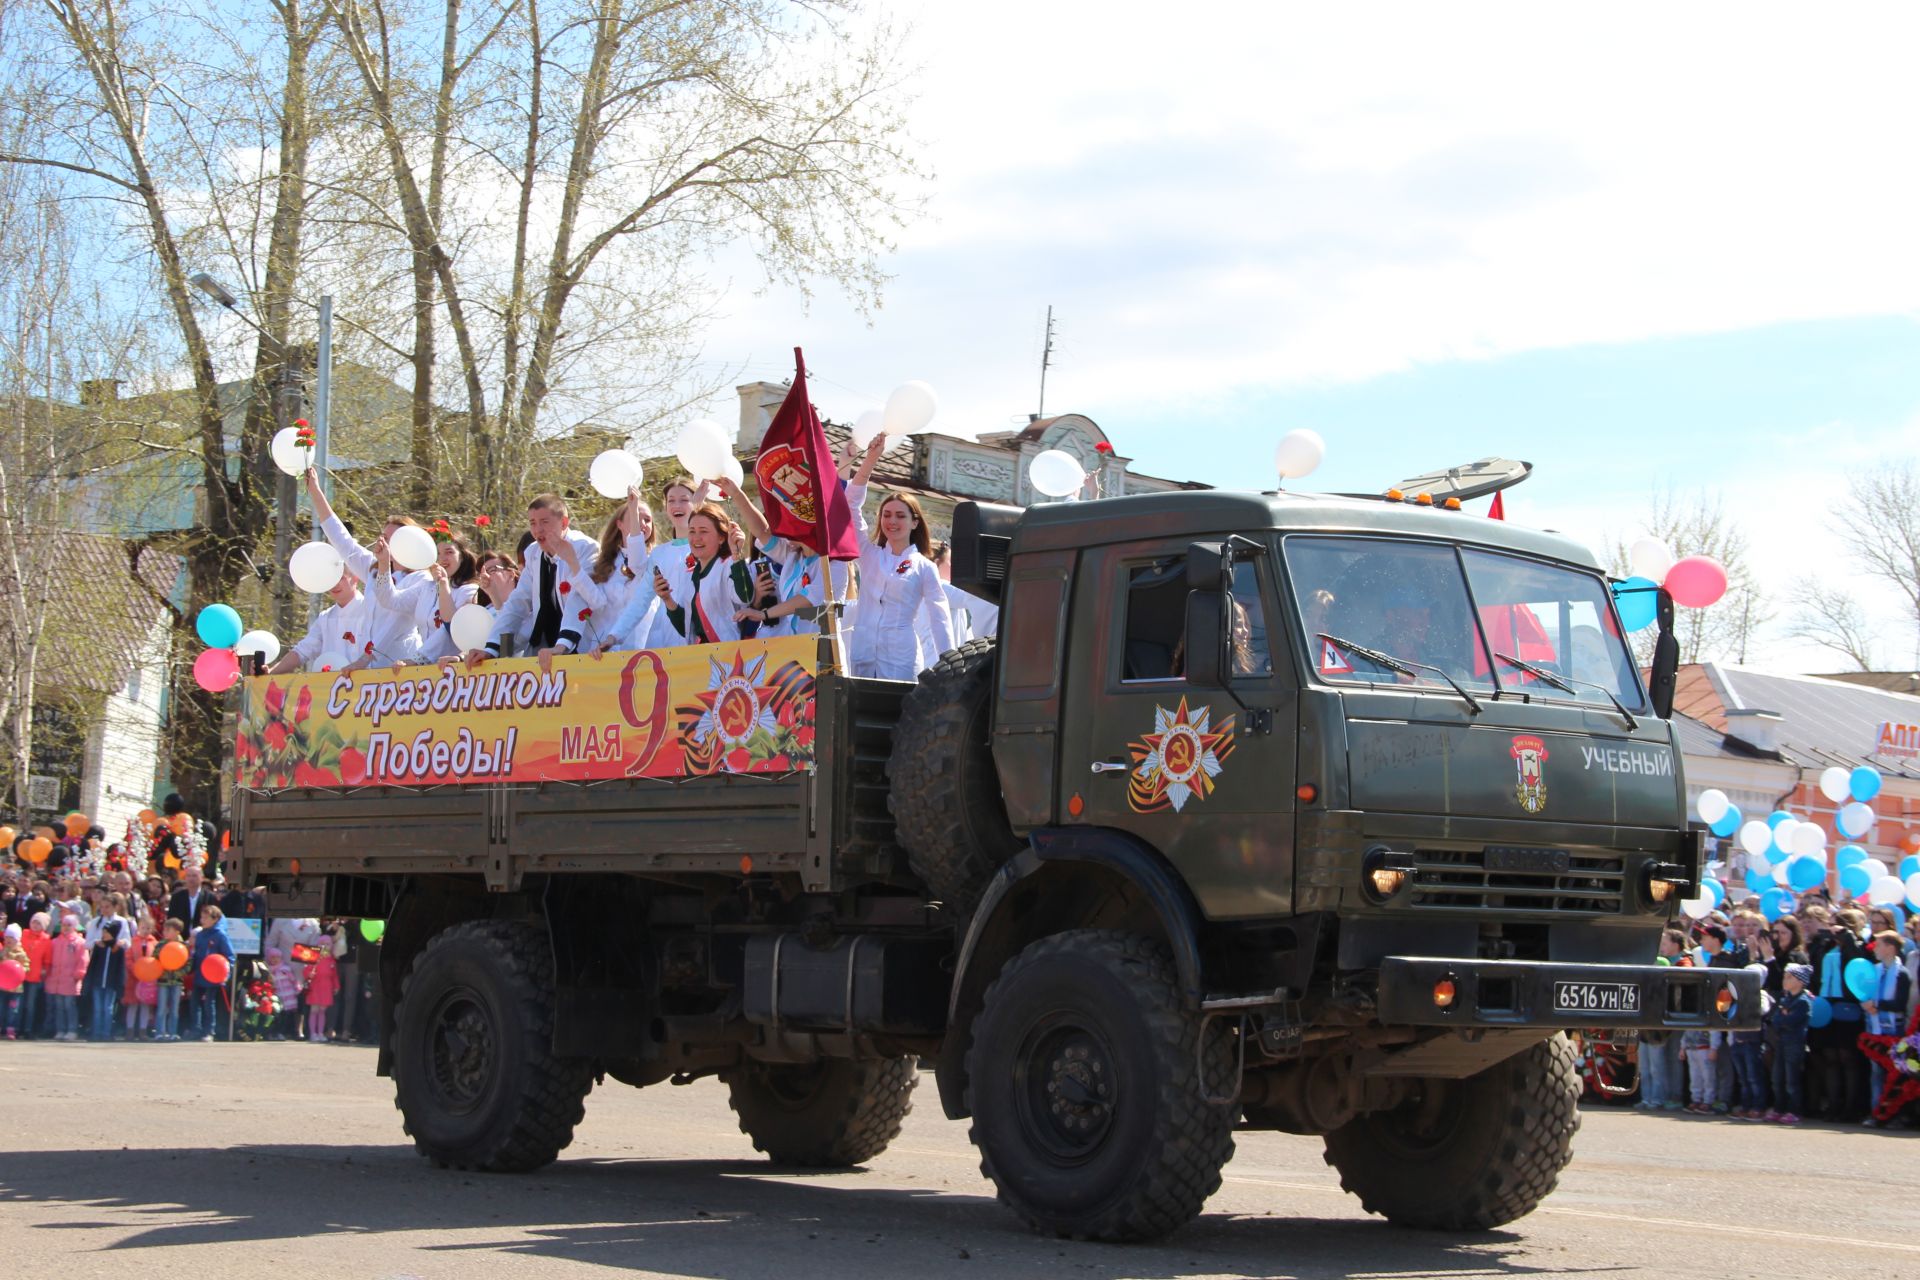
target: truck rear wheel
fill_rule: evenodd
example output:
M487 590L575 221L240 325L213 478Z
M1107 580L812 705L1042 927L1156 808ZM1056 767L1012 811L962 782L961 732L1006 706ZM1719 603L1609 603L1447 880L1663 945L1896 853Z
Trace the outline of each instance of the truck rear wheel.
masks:
M796 1166L841 1168L859 1165L880 1155L900 1131L917 1079L914 1060L907 1058L859 1061L831 1059L804 1065L751 1063L729 1074L730 1104L755 1148L777 1163Z
M1420 1080L1403 1106L1355 1119L1326 1137L1326 1161L1337 1169L1343 1189L1359 1197L1364 1208L1402 1226L1454 1231L1491 1229L1513 1221L1534 1210L1556 1185L1558 1175L1571 1158L1581 1087L1571 1046L1564 1035L1556 1035L1466 1080Z
M976 638L943 655L904 699L889 763L890 801L900 842L907 852L909 865L937 898L966 913L973 909L990 878L1020 845L1008 820L991 751L989 733L995 668L993 640Z
M1236 1106L1209 1104L1202 1094L1229 1091L1235 1071L1229 1035L1220 1022L1207 1023L1182 999L1166 946L1151 937L1117 931L1083 930L1052 936L1031 944L1009 962L989 989L968 1050L968 1102L984 1174L996 1184L999 1199L1035 1229L1073 1238L1119 1241L1161 1237L1193 1219L1220 1184L1220 1170L1232 1152Z
M397 1106L418 1150L441 1166L497 1172L528 1171L548 1164L570 1143L593 1079L590 1063L552 1053L554 982L551 957L543 934L529 925L479 920L456 925L434 936L411 965L395 1015L394 1073Z

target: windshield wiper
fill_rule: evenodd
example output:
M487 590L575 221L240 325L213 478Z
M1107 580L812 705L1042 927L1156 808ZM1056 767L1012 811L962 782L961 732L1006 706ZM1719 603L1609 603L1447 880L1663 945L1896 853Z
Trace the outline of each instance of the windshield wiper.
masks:
M1562 676L1537 665L1503 653L1495 652L1495 657L1569 694L1576 693L1576 686L1592 689L1602 693L1622 716L1629 731L1637 728L1637 720L1610 689L1600 684Z
M1413 676L1419 671L1431 672L1442 680L1467 703L1475 716L1483 711L1483 705L1441 668L1397 657L1328 633L1317 633L1318 636L1346 651L1398 674Z

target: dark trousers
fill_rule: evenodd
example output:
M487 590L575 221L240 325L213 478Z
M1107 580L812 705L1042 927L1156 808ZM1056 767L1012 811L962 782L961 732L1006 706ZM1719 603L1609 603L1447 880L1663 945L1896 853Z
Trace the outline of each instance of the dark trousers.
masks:
M1805 1040L1782 1040L1775 1048L1771 1069L1773 1106L1780 1111L1798 1115L1803 1112L1805 1104L1803 1080L1807 1057Z
M1763 1059L1763 1045L1757 1038L1751 1042L1739 1041L1732 1046L1737 1091L1735 1104L1738 1109L1750 1111L1764 1110L1767 1106L1769 1090Z

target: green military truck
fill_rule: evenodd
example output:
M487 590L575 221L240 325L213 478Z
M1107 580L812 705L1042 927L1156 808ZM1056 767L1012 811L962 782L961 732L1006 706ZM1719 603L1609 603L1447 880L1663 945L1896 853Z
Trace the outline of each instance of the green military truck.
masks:
M566 1148L596 1082L646 1086L718 1076L755 1147L783 1164L848 1166L875 1158L898 1132L923 1060L933 1060L941 1108L970 1129L1002 1202L1037 1230L1106 1241L1159 1237L1198 1215L1244 1127L1319 1136L1345 1187L1394 1223L1449 1230L1493 1228L1536 1208L1570 1158L1579 1086L1565 1030L1754 1026L1760 995L1750 972L1656 966L1656 939L1699 868L1674 737L1623 640L1606 578L1574 542L1414 500L1190 491L1030 508L963 505L955 518L956 583L1001 603L999 634L950 651L914 685L840 676L819 637L531 664L249 680L236 753L235 856L279 912L384 918L382 1072L421 1153L463 1170L530 1171ZM440 718L409 739L393 719L407 702ZM1670 703L1673 644L1664 642L1652 682Z

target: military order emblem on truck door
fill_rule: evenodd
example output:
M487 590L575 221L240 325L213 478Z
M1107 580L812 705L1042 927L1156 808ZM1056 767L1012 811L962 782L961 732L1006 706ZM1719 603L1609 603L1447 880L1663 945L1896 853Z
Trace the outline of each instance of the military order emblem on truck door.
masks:
M1516 765L1517 781L1514 795L1519 806L1528 814L1538 814L1546 808L1547 791L1544 779L1544 765L1550 755L1543 740L1532 735L1522 735L1512 738L1511 753Z
M1138 813L1155 813L1170 808L1179 813L1190 798L1206 799L1233 748L1234 716L1225 716L1218 730L1211 729L1211 709L1205 706L1190 710L1183 697L1174 711L1155 706L1155 730L1129 746L1134 763L1129 778L1128 804Z

